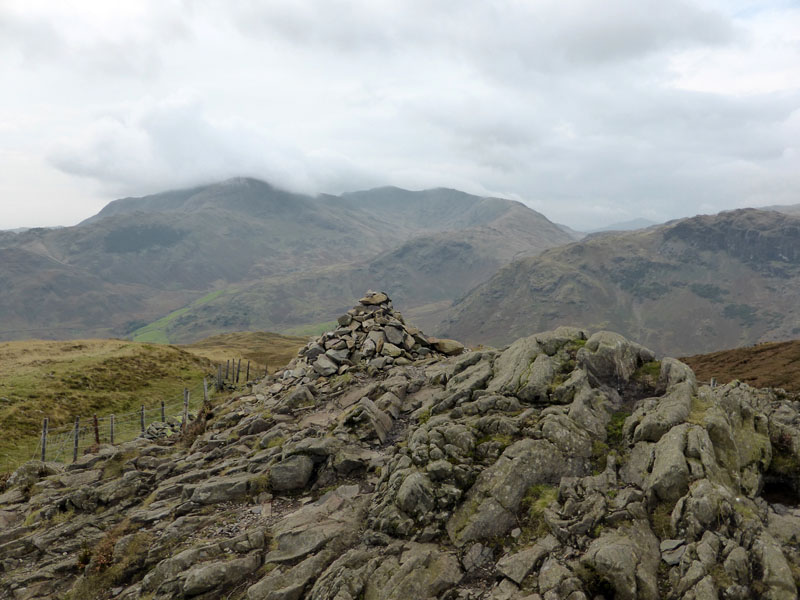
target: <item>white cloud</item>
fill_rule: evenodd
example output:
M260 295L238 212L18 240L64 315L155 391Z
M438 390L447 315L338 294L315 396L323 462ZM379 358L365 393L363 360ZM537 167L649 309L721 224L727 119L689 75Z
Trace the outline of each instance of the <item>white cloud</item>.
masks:
M316 1L197 0L131 3L81 2L62 6L41 0L6 2L0 9L0 86L16 93L0 96L0 153L25 162L25 170L0 165L6 190L23 190L31 212L6 213L0 228L34 224L53 197L57 179L61 198L87 194L87 202L61 202L46 216L71 223L87 216L86 207L118 195L141 194L238 175L256 176L299 191L338 192L387 183L414 188L444 186L523 199L554 219L582 228L639 216L665 219L713 208L798 201L800 162L797 150L800 52L798 11L790 5L709 0L501 1L354 0Z

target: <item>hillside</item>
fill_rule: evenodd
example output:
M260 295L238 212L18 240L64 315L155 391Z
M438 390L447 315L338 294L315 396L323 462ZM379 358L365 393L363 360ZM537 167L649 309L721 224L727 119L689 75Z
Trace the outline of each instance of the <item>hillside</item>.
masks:
M181 399L184 387L197 391L202 385L203 377L212 375L215 371L214 365L207 359L172 346L140 344L119 340L92 340L0 342L0 430L3 434L0 444L0 467L5 469L8 463L28 459L33 455L44 417L48 417L52 429L72 425L75 416L105 415L136 410L143 404L149 408L158 405L161 400L174 401Z
M265 367L272 371L285 366L296 354L299 349L308 342L306 337L286 336L269 332L237 332L233 333L215 335L181 347L194 355L207 358L215 364L225 363L228 359L239 358L253 362L254 374L257 367L262 375Z
M336 329L307 344L285 370L219 403L196 419L184 436L146 437L118 445L101 445L72 464L29 462L0 485L0 597L100 600L112 599L355 600L457 599L461 600L751 598L794 599L800 577L798 482L800 414L795 403L740 383L711 388L697 384L694 372L674 358L655 361L653 352L616 334L565 327L517 340L503 352L490 348L467 353L456 341L429 338L402 319L385 294L371 294L339 318Z
M329 322L347 308L351 298L365 289L376 287L384 289L411 311L442 302L442 308L430 313L419 321L422 326L431 327L436 324L450 302L487 279L501 267L516 258L535 254L563 239L562 234L543 227L543 217L529 215L529 210L515 204L495 225L416 237L367 261L344 265L334 265L260 279L218 295L206 302L188 307L162 327L165 339L179 343L219 331L265 329L276 331L289 331L304 325Z
M408 290L410 305L424 305L444 299L451 300L513 258L532 254L573 239L566 232L518 202L473 196L453 190L441 189L413 192L391 187L337 196L307 196L283 191L257 180L240 178L197 188L113 201L95 216L74 227L32 230L0 236L0 320L0 339L126 336L179 310L184 316L218 295L236 295L241 288L263 281L309 280L309 274L329 269L361 271L365 276L356 279L357 289L387 286L386 277L398 264L384 257L384 266L370 272L370 262L387 253L402 251L404 244L426 246L434 254L438 245L452 247L453 240L466 239L462 256L442 261L439 271L429 258L421 259L420 268L434 269L425 284ZM160 323L151 341L190 341L212 334L243 329L274 330L277 323L291 326L314 324L302 314L250 322L246 327L234 325L236 315L216 314L218 322L192 325L185 316L174 338L166 336ZM455 263L459 266L458 284L443 294L429 282L446 276ZM323 317L337 314L342 302L323 298L319 310ZM314 293L312 288L299 287L299 293Z
M0 428L4 433L0 443L0 473L31 457L38 442L43 417L48 417L51 429L70 427L75 416L108 415L134 411L144 404L148 409L159 406L162 400L170 404L180 403L184 387L196 394L191 404L195 408L202 399L202 381L205 376L210 381L216 373L216 365L234 359L252 362L251 378L262 377L266 366L273 371L289 362L309 338L287 336L266 332L238 332L211 337L182 347L131 342L114 339L99 339L54 341L32 340L0 343Z
M795 394L800 394L800 340L780 342L763 343L752 346L686 357L680 359L690 366L701 380L708 381L714 376L720 384L738 380L757 388L780 388Z
M642 231L602 234L510 264L455 305L440 329L443 334L475 343L506 344L519 334L574 323L591 330L612 329L640 340L661 354L686 355L796 336L800 331L800 218L769 211L747 209L685 219Z

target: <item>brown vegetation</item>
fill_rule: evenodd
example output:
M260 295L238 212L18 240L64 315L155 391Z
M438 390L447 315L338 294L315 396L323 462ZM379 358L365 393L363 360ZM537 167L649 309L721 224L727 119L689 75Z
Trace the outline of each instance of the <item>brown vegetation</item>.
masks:
M800 339L791 341L763 343L758 345L686 357L681 359L694 370L699 381L710 381L711 377L716 377L718 383L723 384L737 379L754 387L763 387L782 388L788 391L800 393Z

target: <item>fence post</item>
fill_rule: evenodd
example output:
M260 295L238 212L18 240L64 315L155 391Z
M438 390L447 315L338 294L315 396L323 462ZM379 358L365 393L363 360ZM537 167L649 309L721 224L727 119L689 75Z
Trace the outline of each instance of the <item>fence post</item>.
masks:
M240 358L237 365L235 377L235 381L237 384L239 383L241 367L241 358Z
M207 379L204 376L203 383L204 403L204 404L208 403L209 400L208 391Z
M146 432L145 431L145 409L144 405L141 405L140 412L140 428L142 433Z
M184 406L182 424L182 428L184 432L187 426L188 416L189 391L187 388L184 388Z
M48 428L48 419L46 416L43 420L42 428L41 461L45 463L46 455L47 436Z
M74 426L74 432L73 437L74 435L73 446L73 462L76 462L78 457L79 437L80 417L76 415Z
M265 368L264 375L265 379L268 375L268 364L265 364Z
M166 419L165 418L165 403L163 399L162 399L160 404L161 410L161 419L162 423L165 423Z
M113 445L114 443L114 430L115 418L114 414L110 414L110 444Z
M225 375L224 379L227 380L229 376L230 362L230 360L227 360L226 362Z
M246 373L245 382L251 381L250 380L250 360L248 360L246 368Z
M99 434L98 419L96 414L94 414L93 417L93 424L95 440L95 444L99 445L100 441Z
M713 388L715 388L717 384L717 380L716 377L711 377L710 383L710 387Z

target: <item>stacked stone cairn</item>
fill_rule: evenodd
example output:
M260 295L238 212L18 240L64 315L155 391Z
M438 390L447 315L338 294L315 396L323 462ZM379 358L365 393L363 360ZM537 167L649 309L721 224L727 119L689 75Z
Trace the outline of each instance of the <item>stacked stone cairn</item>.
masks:
M386 293L369 291L356 306L337 319L338 327L309 343L279 376L283 383L310 382L323 377L342 375L355 368L363 368L371 375L395 366L409 365L418 360L434 356L450 356L462 353L465 346L454 340L427 337L417 328L406 324L401 314L393 310L392 303Z

